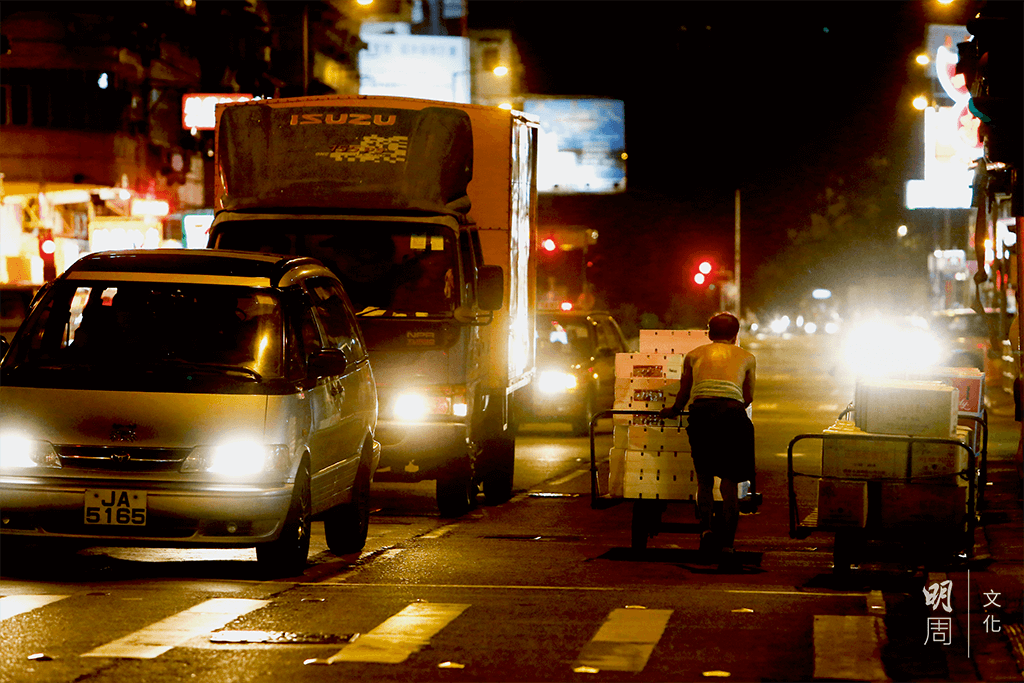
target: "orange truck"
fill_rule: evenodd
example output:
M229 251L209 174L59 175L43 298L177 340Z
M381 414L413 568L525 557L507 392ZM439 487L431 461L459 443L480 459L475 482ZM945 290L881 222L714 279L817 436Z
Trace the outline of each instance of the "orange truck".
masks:
M310 256L322 261L342 279L366 342L381 404L376 436L383 446L377 479L404 481L436 480L437 507L444 516L462 515L473 505L480 484L488 504L504 503L512 495L515 455L514 408L517 394L532 381L535 363L537 118L522 113L491 107L391 97L338 95L255 101L217 106L215 212L208 247ZM330 341L329 322L306 345Z

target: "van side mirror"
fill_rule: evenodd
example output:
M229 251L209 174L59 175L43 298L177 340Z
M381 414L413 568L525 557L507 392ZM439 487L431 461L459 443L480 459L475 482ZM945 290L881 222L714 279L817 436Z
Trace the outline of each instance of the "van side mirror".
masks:
M344 375L348 370L348 360L344 351L337 349L321 349L313 353L309 358L309 375L317 377L326 377Z
M503 271L499 265L484 265L479 269L478 284L478 302L481 309L489 311L499 310L502 306L504 295Z

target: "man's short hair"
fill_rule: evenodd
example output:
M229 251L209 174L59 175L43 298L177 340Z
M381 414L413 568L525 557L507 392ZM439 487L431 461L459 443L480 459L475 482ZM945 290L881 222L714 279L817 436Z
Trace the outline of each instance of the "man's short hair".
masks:
M708 323L708 331L709 339L716 341L729 340L737 337L740 328L740 324L736 316L728 312L722 312L713 316Z

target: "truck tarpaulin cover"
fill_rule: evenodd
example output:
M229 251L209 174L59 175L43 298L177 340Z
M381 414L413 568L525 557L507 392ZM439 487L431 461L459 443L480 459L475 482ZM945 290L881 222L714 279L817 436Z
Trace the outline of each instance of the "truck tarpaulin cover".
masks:
M445 107L428 107L420 110L337 106L274 106L270 103L254 102L224 108L218 125L219 169L224 210L269 209L391 209L465 214L470 208L467 186L472 177L473 144L470 117L463 111Z

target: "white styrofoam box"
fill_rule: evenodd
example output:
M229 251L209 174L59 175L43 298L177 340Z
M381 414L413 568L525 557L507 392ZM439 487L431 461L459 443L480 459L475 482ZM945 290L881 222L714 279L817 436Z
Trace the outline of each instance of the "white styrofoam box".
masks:
M690 449L688 437L685 427L679 427L675 426L665 427L649 425L630 425L628 429L627 448L632 450L649 451L673 451L689 453Z
M879 440L867 438L857 438L871 436L861 432L844 432L852 436L848 438L826 438L822 440L822 455L821 472L822 476L856 479L888 479L905 477L908 447L908 442Z
M615 424L613 427L613 440L612 447L624 449L627 447L629 425L619 425Z
M930 482L926 480L919 482L951 485L968 486L969 482L955 474L969 469L969 455L965 449L951 444L943 444L920 442L916 442L912 444L911 478L938 477L942 478ZM970 430L958 426L956 439L966 444L973 435Z
M865 432L880 434L897 434L948 438L954 434L957 422L959 401L957 388L937 382L891 379L858 380L855 390L854 413L856 426Z
M818 525L858 528L866 527L868 505L867 482L844 481L825 479L820 479L818 483Z
M673 405L675 401L674 396L669 398L660 400L638 401L614 401L613 406L613 410L650 411L659 411L664 408Z
M662 451L657 452L626 450L624 455L625 465L623 488L624 498L654 498L688 500L695 498L697 486L695 473L689 453Z
M967 488L923 483L883 483L881 487L880 506L878 517L881 527L902 530L908 527L919 527L933 531L940 531L945 527L951 532L962 528L967 510Z
M636 424L660 426L669 424L676 425L681 418L672 418L664 420L653 414L641 414L637 415L623 414L613 414L613 426L627 426ZM620 408L624 410L648 410L648 408L639 408L627 403L628 408Z
M610 496L615 497L623 497L624 494L623 489L625 466L625 448L612 447L609 452L609 482L608 491Z
M968 468L968 455L966 450L952 444L942 444L914 441L892 441L868 438L873 435L858 430L848 422L839 426L834 425L823 432L858 435L866 438L827 438L822 441L822 459L821 472L823 476L870 480L915 478L948 475L945 479L935 481L950 485L954 483L966 486L969 482L953 475ZM958 427L956 438L965 443L970 436L969 430ZM908 452L911 456L908 471Z
M985 373L975 367L937 367L917 371L910 374L911 379L938 381L957 388L959 392L959 412L980 417L984 408Z
M692 349L710 342L707 330L640 330L639 337L639 352L644 353L655 353L686 354Z
M626 353L616 353L615 378L649 378L680 379L682 368L683 354Z
M678 394L680 387L680 380L676 379L652 378L615 378L614 401L641 401L656 400L673 401Z

